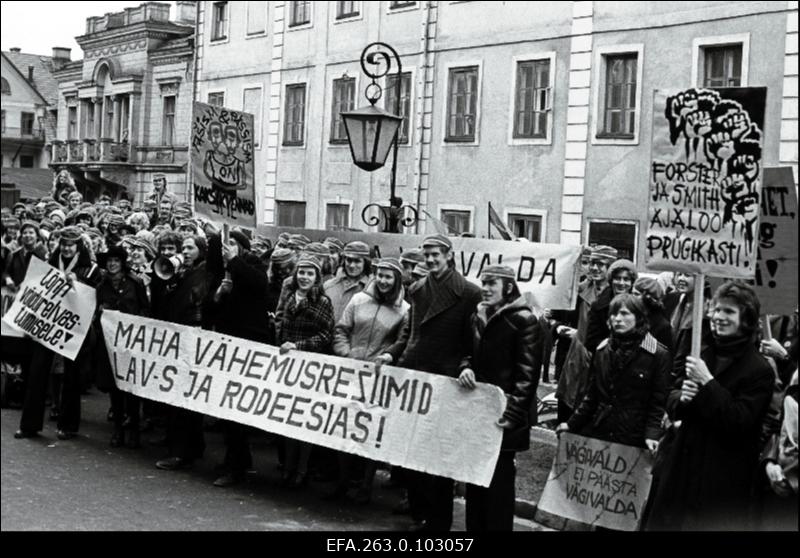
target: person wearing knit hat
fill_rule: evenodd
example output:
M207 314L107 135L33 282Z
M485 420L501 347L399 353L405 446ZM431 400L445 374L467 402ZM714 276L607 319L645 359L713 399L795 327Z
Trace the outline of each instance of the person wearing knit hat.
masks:
M426 264L422 263L418 263L414 268L412 272L411 271L412 283L413 283L428 276L429 270Z
M92 226L93 222L93 217L92 213L85 209L78 209L80 210L74 211L73 224L80 224L81 222L85 223L89 226Z
M182 237L186 238L198 234L198 229L197 224L190 219L180 220L176 229Z
M35 219L39 223L45 216L45 203L40 202L35 204L33 208L34 209Z
M331 267L332 272L335 276L341 265L342 254L344 247L344 243L336 237L328 237L322 242L329 248Z
M425 237L423 250L430 274L410 288L411 312L403 343L396 343L376 359L376 364L390 364L454 378L459 375L459 366L471 347L463 334L469 330L472 315L481 298L480 288L468 281L454 267L452 242L442 234ZM452 527L453 511L453 480L424 473L413 472L408 491L411 510L419 510L423 516L422 523L415 525L415 529L447 531Z
M625 259L619 259L610 265L607 272L607 286L590 307L584 347L591 353L595 352L599 344L609 336L608 313L609 307L613 298L618 295L631 293L634 283L638 277L638 273L632 261Z
M287 244L289 248L294 250L299 253L304 247L310 243L310 239L304 235L298 234L290 234Z
M106 239L106 244L110 247L118 244L122 237L123 232L121 228L125 223L124 219L120 214L112 213L108 213L106 217L106 231L105 235Z
M314 256L304 255L298 260L285 301L284 309L278 311L279 318L277 340L282 355L294 350L323 353L329 352L334 324L333 311L330 299L322 292L321 285L322 265ZM283 486L299 489L306 486L308 479L308 463L312 447L309 443L287 437L285 445L285 465L282 477Z
M638 273L633 262L626 259L618 259L612 263L609 267L607 274L608 281L612 288L614 296L631 292L634 284L638 277Z
M324 291L330 297L334 311L334 319L338 322L345 308L355 294L362 291L370 281L371 273L370 248L366 243L359 241L353 241L346 244L343 251L343 273L327 280L324 284Z
M17 243L20 246L11 251L4 262L5 266L3 273L4 282L6 286L15 289L19 287L23 281L27 272L31 257L35 256L42 260L46 260L47 253L44 245L41 241L41 237L39 225L34 221L24 221L20 227L19 236Z
M56 228L55 223L51 220L47 218L44 218L40 223L40 227L42 231L47 231L51 232Z
M267 273L269 283L267 297L267 311L275 315L284 289L284 282L290 281L293 274L297 255L293 250L286 248L276 247L270 256L270 260Z
M244 232L238 229L232 229L229 233L230 238L238 243L240 247L247 251L251 251L251 241Z
M362 361L371 361L396 343L406 321L410 305L404 301L404 292L402 284L402 266L397 258L385 257L375 262L376 276L363 291L354 295L334 328L333 351L336 355ZM323 497L330 501L346 496L350 481L360 469L362 481L354 498L355 503L366 504L371 500L372 489L377 462L338 451L338 481L332 491Z
M328 246L320 242L310 242L303 250L303 252L314 256L319 259L322 265L323 280L323 284L328 280L333 277L331 262L331 253Z
M52 211L48 214L48 218L61 226L65 225L66 215L62 209L57 208Z
M21 222L18 218L11 216L3 218L2 223L2 242L4 247L11 251L15 250L19 247L18 242L19 231Z
M278 236L276 244L276 247L281 248L288 248L289 246L290 234L286 232L281 232Z
M490 486L484 487L466 484L467 531L513 531L515 495L515 473L514 460L516 452L527 450L530 444L530 409L535 397L541 364L544 333L539 320L520 293L514 269L505 265L488 265L480 273L482 302L478 305L471 319L471 349L459 367L458 383L463 389L474 390L479 381L497 386L506 394L504 411L496 423L503 431L502 445Z
M21 220L27 208L25 204L21 202L13 204L13 209L12 214L17 218Z
M642 276L635 281L632 293L640 297L646 309L649 325L649 331L657 341L663 345L667 349L670 354L673 354L673 334L670 322L665 312L663 303L664 291L660 282L656 277Z

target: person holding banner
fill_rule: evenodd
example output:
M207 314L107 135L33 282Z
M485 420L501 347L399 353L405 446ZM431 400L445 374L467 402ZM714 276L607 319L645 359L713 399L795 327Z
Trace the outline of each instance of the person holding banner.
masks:
M537 388L544 335L540 322L520 293L513 268L502 265L489 265L481 271L482 299L471 319L472 340L470 354L462 361L458 384L467 389L475 389L477 380L499 386L507 396L506 409L496 424L504 429L501 450L490 486L486 488L470 484L466 487L466 531L512 531L515 499L515 453L529 449L529 409Z
M322 288L322 263L311 255L302 255L298 261L288 288L285 307L280 319L277 342L280 346L280 353L284 354L291 350L298 350L321 353L329 353L334 324L332 303ZM308 463L312 448L311 444L287 437L285 443L286 461L282 481L284 486L292 488L303 488L308 482Z
M207 325L206 309L208 302L210 282L206 268L207 243L203 237L196 236L183 239L181 250L183 262L178 274L174 290L166 292L162 301L164 305L163 320L189 326L202 327ZM168 412L167 439L171 456L157 462L155 467L165 470L175 470L189 468L195 459L202 457L205 450L205 443L203 433L203 415L199 413L171 405Z
M661 424L664 413L672 360L666 348L649 333L649 322L646 307L639 296L623 293L614 297L610 303L608 320L611 335L599 345L592 359L588 391L570 420L557 426L556 433L568 431L588 437L631 446L645 447L655 454L662 434Z
M61 408L58 416L57 429L57 437L61 440L67 440L75 437L78 433L81 416L81 371L91 358L94 342L94 335L91 328L75 360L64 359L64 368L61 392ZM19 428L15 434L15 438L24 438L36 436L43 429L44 411L49 376L55 353L38 344L33 351L30 374ZM75 226L62 228L58 249L51 255L48 264L64 272L69 283L79 281L95 289L101 278L100 270L91 260L90 255L82 240L81 230Z
M757 348L760 303L752 287L738 280L719 286L712 302L711 327L712 335L705 340L700 357L685 356L685 373L676 380L667 400L667 411L671 420L681 422L675 437L663 459L647 527L651 530L737 530L753 528L750 516L759 450L760 428L772 395L775 374Z

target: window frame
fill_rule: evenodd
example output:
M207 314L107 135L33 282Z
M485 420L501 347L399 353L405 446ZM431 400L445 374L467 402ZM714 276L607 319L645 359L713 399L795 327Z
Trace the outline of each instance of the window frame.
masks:
M209 46L228 43L230 38L231 3L228 1L213 1L211 4L211 27L209 35ZM215 6L225 4L225 23L224 36L215 38L214 36L215 26L214 27L215 19Z
M330 95L331 103L330 120L328 124L328 146L343 146L349 148L349 141L343 124L344 135L343 139L334 139L333 135L335 118L334 114L335 92L335 82L344 79L344 74L348 75L346 79L353 81L353 87L352 106L351 111L355 109L357 101L359 84L358 79L360 72L356 69L347 68L343 74L330 80ZM350 74L352 70L353 75Z
M638 145L640 141L641 122L643 118L642 103L644 56L644 43L612 45L604 45L596 47L594 54L594 61L591 80L592 102L592 123L590 139L592 145ZM637 54L636 87L635 97L636 101L634 132L632 137L617 137L604 135L606 73L607 73L606 56Z
M444 100L445 104L443 114L441 146L480 146L481 108L482 100L483 64L483 60L466 60L464 61L455 61L445 64L441 79L443 80L442 88L446 93ZM478 73L475 121L475 132L473 140L469 141L465 140L456 140L448 138L448 133L450 114L450 79L451 71L455 69L474 67L477 67Z
M402 74L410 74L409 101L409 110L410 116L408 116L408 132L407 141L398 143L398 147L409 146L413 146L415 122L415 110L416 74L416 67L405 67L404 65ZM391 109L387 106L389 98L389 87L388 85L389 77L398 74L395 72L384 76L382 86L384 91L383 100L383 108L389 112L393 112L393 106Z
M226 87L221 89L211 89L207 90L205 96L206 100L206 104L213 105L211 106L225 107L225 101L227 96ZM222 94L222 105L215 105L211 103L209 97L216 94Z
M12 93L10 86L10 82L4 77L1 77L2 81L0 85L0 94L5 95L11 95Z
M162 104L162 119L161 126L162 130L161 145L166 146L175 146L175 138L177 130L176 125L177 101L177 94L161 96ZM173 98L172 127L171 136L169 144L166 140L166 133L167 129L166 125L167 113L167 98Z
M309 83L306 81L298 81L296 82L288 82L283 84L284 90L282 112L283 110L283 124L281 128L280 146L284 148L306 148L306 137L307 116L309 93ZM286 136L288 121L288 103L289 97L288 92L290 87L297 87L302 85L305 91L303 101L303 115L302 138L301 142L287 141Z
M402 6L398 7L393 7L390 0L387 4L387 14L395 14L400 13L407 12L419 9L420 3L415 1L413 5Z
M259 32L251 33L248 32L248 28L250 20L250 11L253 0L249 0L246 2L245 13L245 24L244 28L245 34L245 39L249 39L265 37L268 35L269 21L269 2L257 2L260 4L264 3L265 18L264 30Z
M469 228L468 232L475 234L475 205L453 204L438 204L437 209L438 219L443 222L446 223L443 212L469 212ZM458 236L460 236L460 232Z
M509 220L511 215L517 215L535 217L539 217L541 220L540 234L541 240L537 241L543 243L547 243L547 225L548 211L524 206L506 206L503 210L503 218L504 222L513 233Z
M66 105L66 118L67 122L66 132L67 140L74 140L79 139L79 127L78 108L75 104L75 106ZM73 123L70 119L71 111L74 111L75 118L74 123L74 128L72 127Z
M363 3L358 0L353 1L356 12L343 16L339 17L339 1L334 2L334 10L332 10L333 22L334 24L355 21L363 19Z
M20 111L20 137L27 136L35 136L36 124L36 114L32 112L24 111ZM27 129L25 126L26 120L26 116L30 116L30 130L27 134Z
M347 228L352 228L353 218L353 200L335 199L323 199L324 210L323 221L326 230L332 230L327 228L328 224L329 206L333 205L342 206L347 206L347 213L348 223Z
M692 42L692 58L691 83L698 87L703 87L705 63L704 58L705 54L704 52L706 47L719 47L740 44L742 48L741 71L741 81L740 88L749 86L750 37L750 32L737 34L700 37L694 38Z
M588 218L586 222L586 227L582 228L586 231L583 234L585 246L589 246L590 234L592 223L626 225L634 225L634 240L633 244L634 248L632 262L633 260L634 265L638 265L639 247L640 225L639 220L631 219L590 218Z
M255 150L260 150L262 146L262 135L264 111L264 85L261 83L244 83L242 86L242 112L246 112L245 107L245 92L249 90L260 90L259 100L259 111L258 120L256 120L254 114L253 146Z
M308 203L303 200L276 200L274 202L274 218L275 226L283 227L306 228L308 219ZM304 209L303 214L303 224L298 227L294 225L283 225L279 224L279 217L281 204L302 204Z
M296 1L291 0L286 7L289 12L285 18L286 24L286 32L290 32L295 31L309 29L313 27L314 13L314 2L309 0L308 5L309 9L308 16L308 21L296 24L292 24L293 8Z
M509 119L507 145L553 145L553 127L555 107L554 108L555 95L556 51L546 51L514 56L512 60L512 72L513 80L510 93L509 108ZM534 137L528 138L515 138L517 90L518 70L520 62L533 62L547 59L550 63L549 80L550 97L549 102L550 107L546 125L545 138Z

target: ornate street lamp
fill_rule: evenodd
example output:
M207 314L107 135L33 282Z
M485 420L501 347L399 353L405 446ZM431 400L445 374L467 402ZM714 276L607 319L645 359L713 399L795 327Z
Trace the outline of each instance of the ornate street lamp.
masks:
M409 205L403 206L401 198L396 197L396 172L399 130L403 119L400 115L402 67L399 55L391 46L382 42L374 42L365 47L361 55L361 67L365 74L372 79L365 89L365 96L371 105L352 111L341 113L354 163L358 167L371 172L384 166L389 150L393 145L393 160L391 174L389 207L385 208L375 203L368 204L362 211L362 220L369 226L377 226L380 222L380 218L374 215L366 216L371 208L377 208L388 224L388 232L400 233L400 224L405 227L413 226L417 219L417 209ZM398 68L395 86L395 115L375 106L377 102L384 92L376 80L389 74L392 67L392 59L386 51L391 53ZM370 70L366 64L376 66L375 72ZM411 215L405 216L406 211L410 211ZM379 69L384 64L386 69Z

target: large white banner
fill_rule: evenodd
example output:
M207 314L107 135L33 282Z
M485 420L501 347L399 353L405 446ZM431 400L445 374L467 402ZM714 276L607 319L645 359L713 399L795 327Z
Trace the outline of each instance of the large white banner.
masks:
M474 390L464 390L452 378L385 365L378 374L372 363L300 351L280 355L276 347L190 327L106 310L100 318L117 387L136 395L367 458L483 486L491 483L503 433L496 423L505 408L505 396L498 387L482 383Z
M480 285L480 273L487 265L502 264L511 266L517 273L517 282L521 291L531 303L540 308L559 309L571 309L575 307L577 280L576 267L580 257L582 246L497 240L462 237L452 237L456 270L472 283ZM281 232L304 235L313 241L321 241L327 237L333 236L345 243L356 240L366 242L379 257L393 256L398 257L405 251L420 248L425 235L350 232L309 229L297 229L260 226L256 230L274 241Z
M76 281L70 287L63 272L34 257L30 261L27 273L13 303L3 319L9 326L21 330L39 344L71 360L75 359L90 328L96 305L96 293L95 289Z

